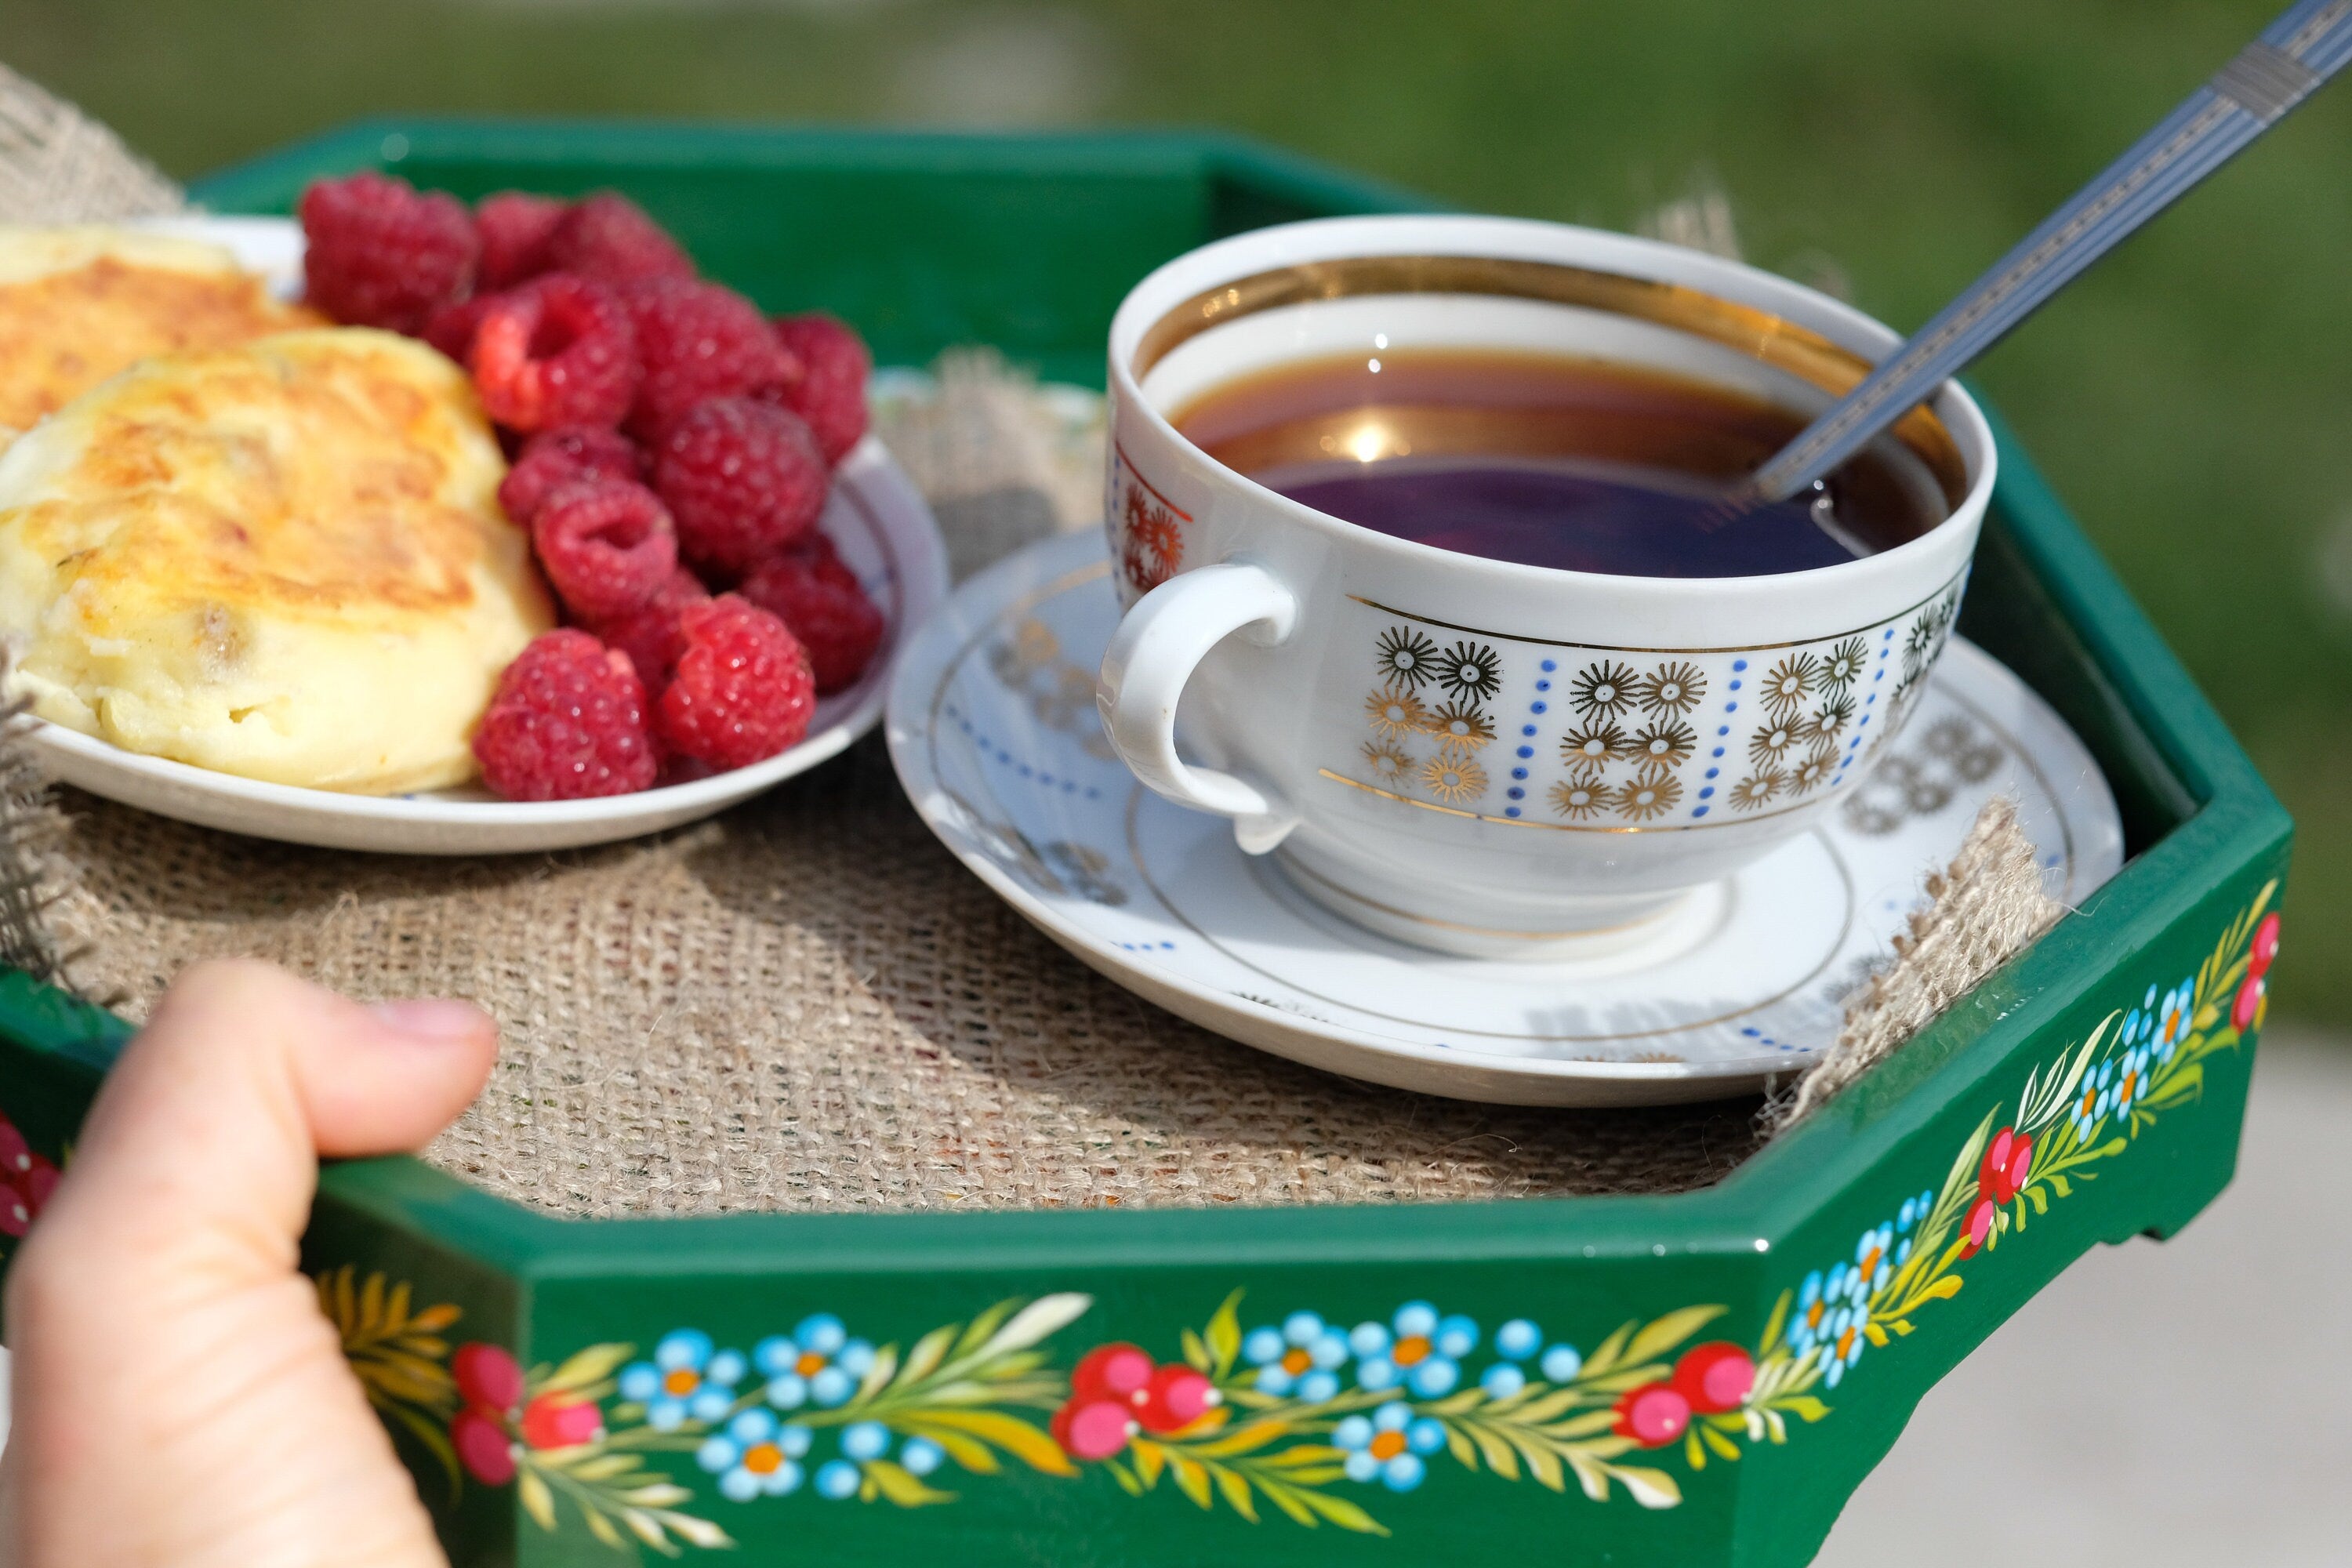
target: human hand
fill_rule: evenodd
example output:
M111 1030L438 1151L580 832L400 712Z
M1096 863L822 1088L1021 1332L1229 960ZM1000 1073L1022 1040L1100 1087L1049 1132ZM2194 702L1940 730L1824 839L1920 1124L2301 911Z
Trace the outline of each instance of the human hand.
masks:
M497 1050L494 1023L466 1004L423 1001L363 1006L257 963L201 964L180 977L110 1076L88 1119L70 1169L18 1254L7 1282L6 1319L13 1354L14 1428L0 1469L0 1565L33 1568L442 1568L429 1519L296 1263L321 1156L362 1156L415 1149L446 1124L479 1090Z

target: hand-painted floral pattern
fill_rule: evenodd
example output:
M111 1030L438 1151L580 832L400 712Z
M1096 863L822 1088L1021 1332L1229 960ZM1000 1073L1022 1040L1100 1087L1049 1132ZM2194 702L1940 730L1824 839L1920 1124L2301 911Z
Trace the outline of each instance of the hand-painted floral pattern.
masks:
M505 1349L477 1342L450 1347L456 1307L413 1308L409 1289L341 1268L319 1280L320 1298L372 1403L444 1464L451 1485L512 1486L523 1511L551 1531L569 1514L614 1549L731 1545L707 1507L816 1506L855 1500L911 1508L954 1502L942 1476L995 1477L1009 1460L1076 1483L1098 1471L1135 1499L1167 1485L1198 1509L1383 1535L1383 1500L1470 1475L1672 1509L1695 1475L1832 1414L1822 1393L1848 1390L1871 1355L1916 1332L1929 1304L1956 1296L1978 1262L2202 1091L2206 1064L2259 1025L2279 935L2273 883L2228 927L2197 973L2147 992L2028 1075L2014 1102L1996 1103L1960 1145L1940 1182L1901 1195L1780 1295L1753 1342L1702 1337L1727 1309L1699 1304L1622 1323L1593 1342L1561 1336L1526 1316L1490 1324L1435 1301L1413 1299L1353 1321L1301 1305L1244 1320L1236 1289L1166 1358L1124 1340L1093 1343L1061 1373L1049 1341L1093 1308L1083 1294L1008 1301L900 1347L820 1310L740 1352L697 1327L669 1331L641 1358L632 1344L599 1344L527 1373Z

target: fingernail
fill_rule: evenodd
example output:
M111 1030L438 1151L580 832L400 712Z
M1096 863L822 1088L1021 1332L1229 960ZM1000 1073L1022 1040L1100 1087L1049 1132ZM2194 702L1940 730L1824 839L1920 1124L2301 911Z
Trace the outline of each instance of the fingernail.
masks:
M483 1012L467 1003L443 999L400 999L373 1004L369 1010L390 1027L416 1038L437 1043L475 1037L481 1033L487 1021Z

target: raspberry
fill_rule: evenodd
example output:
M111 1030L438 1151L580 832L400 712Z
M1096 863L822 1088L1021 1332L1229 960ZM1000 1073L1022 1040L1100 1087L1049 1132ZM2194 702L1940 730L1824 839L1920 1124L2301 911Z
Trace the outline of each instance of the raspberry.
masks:
M485 312L502 297L495 295L479 295L465 300L446 303L435 308L427 316L419 333L425 342L462 366L468 362L475 336Z
M509 190L486 197L476 205L475 216L481 241L478 287L487 291L509 289L549 269L548 243L570 208L562 200Z
M634 286L627 291L646 378L630 424L640 438L656 439L667 423L709 398L761 395L779 399L800 376L802 368L751 300L717 284L663 280Z
M686 646L659 705L661 732L675 752L721 769L741 768L783 752L805 736L814 710L814 689L805 651L781 621L730 594L685 609L679 620Z
M653 492L632 481L589 476L550 494L530 524L532 537L541 565L568 609L581 619L616 616L644 605L677 568L677 542L669 516Z
M686 641L679 623L684 611L692 605L707 602L711 595L692 572L678 566L643 605L616 616L595 620L587 627L607 646L628 655L650 698L656 700L671 680Z
M649 788L658 773L658 755L649 727L645 690L626 656L605 648L586 632L562 628L539 636L505 670L472 743L488 787L509 800L539 801L613 795Z
M703 403L673 423L655 451L655 484L677 521L682 551L692 561L723 574L738 574L810 531L823 510L830 480L822 455L805 424L788 411L749 398L722 398Z
M617 285L660 278L690 279L697 275L694 263L662 227L628 197L609 190L589 196L565 211L545 239L544 263L550 269L568 271Z
M487 412L498 422L519 431L533 432L568 425L617 425L635 400L640 373L629 314L609 289L590 279L562 273L545 275L492 301L479 318L468 359Z
M528 527L551 492L579 479L594 477L633 481L642 479L642 457L636 446L616 431L593 426L572 426L547 431L532 436L498 491L500 503L509 519Z
M787 552L767 559L741 584L740 595L780 618L807 649L818 693L829 694L854 684L866 669L881 643L887 627L883 616L836 557L826 563L814 556Z
M800 361L803 374L797 385L786 391L782 401L808 422L828 462L837 465L866 432L868 418L866 390L872 362L866 344L854 331L832 316L818 312L778 319L773 325L782 345Z
M462 203L446 194L421 194L404 181L371 172L314 184L303 194L299 209L308 243L305 267L309 300L340 323L417 333L436 307L465 298L472 284L481 245L471 216Z

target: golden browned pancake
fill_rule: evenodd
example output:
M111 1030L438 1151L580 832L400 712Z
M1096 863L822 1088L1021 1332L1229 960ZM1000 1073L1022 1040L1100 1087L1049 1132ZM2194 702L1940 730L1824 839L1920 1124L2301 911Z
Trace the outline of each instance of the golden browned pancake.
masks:
M107 378L153 354L236 344L258 336L325 323L314 312L278 301L221 247L132 230L78 226L47 228L0 226L0 445Z
M0 630L18 651L11 686L31 697L40 716L131 750L272 782L360 793L402 793L458 783L473 775L470 737L503 667L553 618L523 532L505 519L495 495L506 466L465 374L429 347L385 332L327 329L146 361L61 409L0 455Z

